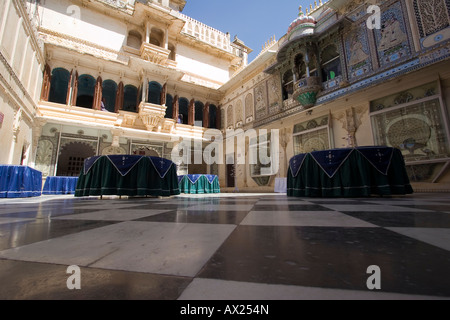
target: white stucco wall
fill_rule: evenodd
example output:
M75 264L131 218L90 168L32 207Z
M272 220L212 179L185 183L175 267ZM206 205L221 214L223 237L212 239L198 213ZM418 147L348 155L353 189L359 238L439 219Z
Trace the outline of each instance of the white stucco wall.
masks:
M103 14L99 14L92 10L81 6L77 6L66 0L46 0L42 5L40 12L42 27L48 29L52 30L77 38L94 43L101 46L118 51L120 50L125 42L127 31L127 25L119 20Z
M229 63L226 61L218 59L217 57L206 53L196 49L190 48L182 44L178 44L177 49L177 55L176 60L178 69L197 75L204 78L213 80L222 83L224 83L229 80Z

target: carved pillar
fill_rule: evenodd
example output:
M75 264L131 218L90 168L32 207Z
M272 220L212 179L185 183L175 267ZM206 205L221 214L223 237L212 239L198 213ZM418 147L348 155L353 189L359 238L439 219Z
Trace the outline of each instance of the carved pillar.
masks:
M211 103L207 102L204 107L203 110L203 127L205 128L209 128L209 110L210 104Z
M41 94L41 100L44 101L48 101L49 97L50 88L51 82L51 73L50 66L47 64L44 69L43 82Z
M122 81L121 81L118 86L118 87L116 95L115 112L118 113L118 111L123 109L124 95L124 86Z
M221 125L222 119L221 121L222 115L222 109L220 105L219 105L216 111L216 128L220 130L221 129Z
M141 104L142 100L142 86L143 85L139 86L137 95L136 106L136 110L138 109L140 104Z
M195 99L192 99L190 102L188 112L188 125L193 126L194 126L195 120Z
M173 113L172 117L174 120L178 122L179 108L179 99L178 95L175 95L173 102Z
M165 83L162 88L161 93L161 97L160 102L161 100L161 105L164 106L166 105L166 97L167 87L167 83Z
M99 76L96 83L94 95L93 108L95 110L100 110L101 108L102 90L102 80L101 76Z
M73 90L71 91L71 85L69 81L69 84L68 95L72 92L72 100L70 104L73 106L77 106L76 105L78 90L78 73L76 70L75 73L73 80ZM72 79L72 76L71 77Z

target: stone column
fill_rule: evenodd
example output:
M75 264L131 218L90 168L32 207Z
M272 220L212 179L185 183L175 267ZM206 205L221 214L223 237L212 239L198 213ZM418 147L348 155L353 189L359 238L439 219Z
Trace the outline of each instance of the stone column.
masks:
M51 73L50 66L47 64L45 67L44 72L42 88L41 95L41 100L44 101L48 101L49 97L50 88L51 82Z
M179 99L178 95L175 95L173 102L173 113L172 118L177 122L178 122L179 110Z
M115 112L118 113L120 109L121 110L123 109L124 95L124 86L122 81L121 81L118 86L117 92L116 95Z
M101 76L98 76L95 88L93 105L93 109L95 110L99 110L101 109L102 91L102 80Z
M190 102L188 110L188 125L193 126L194 126L195 120L195 99L192 99Z
M209 128L209 110L210 104L211 103L207 102L204 107L203 110L203 127L205 128Z

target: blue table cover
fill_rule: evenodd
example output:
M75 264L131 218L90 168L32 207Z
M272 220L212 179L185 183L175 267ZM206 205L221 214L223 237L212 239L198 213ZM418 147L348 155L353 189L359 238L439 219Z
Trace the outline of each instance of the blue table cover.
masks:
M26 166L0 165L0 198L15 198L36 197L41 196L42 188L42 172Z
M54 195L73 194L75 193L76 185L79 177L57 176L50 176L46 178L46 179L42 193L45 195Z

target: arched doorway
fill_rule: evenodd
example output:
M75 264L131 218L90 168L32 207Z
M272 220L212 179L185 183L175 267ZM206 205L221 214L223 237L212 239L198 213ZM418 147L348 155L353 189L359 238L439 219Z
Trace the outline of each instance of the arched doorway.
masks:
M135 155L145 156L160 157L159 153L153 148L148 146L137 146L132 150L132 154Z
M166 111L165 118L172 119L173 115L173 97L169 94L167 94L166 97Z
M132 85L126 85L124 88L124 101L123 110L126 111L132 112L136 112L137 105L138 91L137 87L136 87Z
M161 95L162 87L158 82L152 81L153 82L149 82L148 95L148 102L153 104L160 105L161 105Z
M73 141L65 145L61 148L57 166L57 176L79 176L83 167L85 159L96 155L96 151L88 142L83 142Z
M226 183L227 187L232 188L236 187L235 186L235 166L233 156L229 156L227 157L226 172Z
M67 104L67 94L70 78L70 72L65 69L61 68L57 68L52 71L52 75L50 88L49 97L48 101L61 104Z
M179 101L179 115L181 115L182 119L181 123L184 124L188 124L188 118L189 100L186 98L180 98Z
M115 112L116 97L117 89L117 83L112 80L105 80L103 83L102 93L102 97L105 98L105 105L106 109L110 112Z
M77 96L76 105L80 107L90 108L90 110L93 106L93 104L95 89L96 82L95 78L89 75L81 75L78 80L78 92Z

